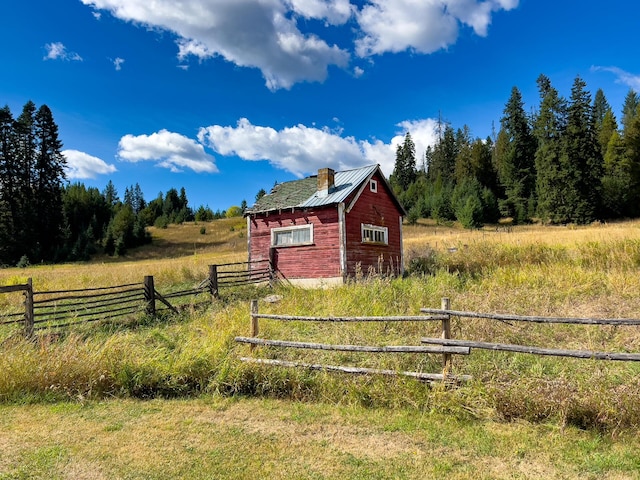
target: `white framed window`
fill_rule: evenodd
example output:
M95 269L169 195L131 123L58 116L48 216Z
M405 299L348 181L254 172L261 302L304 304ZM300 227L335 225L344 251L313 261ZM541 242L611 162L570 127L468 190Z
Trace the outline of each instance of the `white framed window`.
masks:
M378 184L377 180L371 179L370 182L370 191L373 193L377 193L378 189Z
M275 247L305 245L313 244L313 224L308 224L306 225L275 228L271 229L271 245Z
M388 244L388 228L384 227L367 224L361 224L362 238L362 242L365 243Z

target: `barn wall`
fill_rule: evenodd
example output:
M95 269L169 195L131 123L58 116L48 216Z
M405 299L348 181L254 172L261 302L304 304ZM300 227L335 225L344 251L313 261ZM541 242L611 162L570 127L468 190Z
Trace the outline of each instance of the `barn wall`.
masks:
M335 205L329 208L303 212L299 211L291 212L273 213L267 216L262 215L249 217L251 236L249 246L250 260L258 260L269 259L271 244L271 229L313 223L314 227L314 245L302 246L280 247L274 248L273 254L275 265L280 275L289 280L312 278L341 278L338 213Z
M378 272L382 267L383 273L390 271L397 274L401 273L402 252L401 213L386 187L385 183L378 173L372 178L378 182L378 193L371 192L367 184L353 208L346 215L345 222L346 232L347 272L348 276L355 276L357 269L357 264L365 276L371 268ZM384 227L388 227L388 245L368 244L362 242L361 223Z

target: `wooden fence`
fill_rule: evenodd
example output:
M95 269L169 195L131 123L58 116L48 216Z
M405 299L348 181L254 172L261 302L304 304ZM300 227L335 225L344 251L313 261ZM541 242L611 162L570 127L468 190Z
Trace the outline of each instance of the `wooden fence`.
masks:
M412 322L441 321L443 337L450 332L449 315L389 316L333 317L318 317L264 314L260 314L258 310L258 303L255 299L251 304L250 325L251 337L235 337L235 342L249 344L252 352L258 346L264 346L331 351L366 352L375 353L408 353L441 354L446 365L451 364L451 355L468 355L471 348L464 346L435 346L407 345L377 346L367 345L341 345L264 339L259 337L259 319L266 319L282 321L334 322L342 323L361 322ZM429 373L410 371L400 371L340 365L314 364L274 359L269 359L250 357L241 357L240 361L247 362L289 367L302 367L314 370L324 370L360 374L378 374L396 376L406 376L425 381L466 381L472 378L467 375L453 375L446 369L441 373Z
M381 370L338 365L327 365L293 362L284 360L249 357L240 357L241 361L288 367L303 367L316 370L325 370L351 373L370 374L401 375L429 381L445 380L450 381L463 381L472 378L467 375L452 375L452 355L469 355L473 349L480 349L551 356L602 360L625 361L640 361L640 353L572 350L456 339L451 338L451 317L489 319L504 322L524 322L550 324L640 326L640 319L608 319L525 316L470 312L451 310L449 298L442 298L441 309L422 308L420 316L366 317L316 317L264 314L259 314L257 300L251 303L250 325L251 337L235 337L236 342L249 344L252 352L258 346L264 346L323 350L386 353L409 353L442 354L442 374L430 373ZM335 345L259 338L259 319L269 319L283 321L344 322L373 322L442 321L441 338L420 338L420 344L428 344L430 348L415 346L389 346Z
M214 265L209 266L209 277L211 280L211 288L213 295L217 297L220 288L263 283L268 282L271 286L275 279L274 270L270 260L255 260L257 261L231 263Z
M439 338L422 338L421 342L425 344L448 346L465 346L472 348L550 356L603 360L630 361L640 361L640 353L590 351L588 350L573 350L488 342L452 339L450 334ZM443 301L443 307L439 309L422 308L421 312L427 314L437 312L448 317L475 318L494 320L505 322L518 322L548 324L583 325L597 326L602 325L625 326L640 326L640 319L624 318L607 318L553 317L527 316L471 312L451 310L448 301Z
M113 286L83 289L48 291L35 291L31 278L25 284L0 287L0 294L22 292L25 298L23 312L0 312L0 326L23 325L24 335L29 338L38 330L68 327L82 323L97 322L144 313L154 316L163 311L178 313L179 309L187 305L196 306L209 303L219 297L219 288L271 281L272 273L269 262L266 266L261 262L215 265L209 266L209 275L197 287L161 293L156 289L153 276L145 276L143 282ZM182 299L189 297L197 300L202 294L207 294L208 299L186 303Z

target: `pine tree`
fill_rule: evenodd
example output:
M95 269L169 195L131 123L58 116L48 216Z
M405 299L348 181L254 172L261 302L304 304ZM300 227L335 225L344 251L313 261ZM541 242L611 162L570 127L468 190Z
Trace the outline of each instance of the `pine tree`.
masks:
M132 205L135 213L138 214L145 208L146 204L141 187L137 182L132 189Z
M602 197L603 215L607 218L619 218L627 216L633 216L633 212L637 208L631 203L632 194L631 196L632 185L629 165L626 161L626 149L624 140L617 130L611 135L604 160L604 175L602 181Z
M636 108L636 114L631 117L624 131L625 163L628 171L630 187L629 210L629 215L636 216L640 214L640 104Z
M574 80L567 118L567 125L564 145L563 160L566 164L567 176L564 188L571 207L570 220L581 224L588 223L597 218L601 204L601 194L602 160L599 147L597 143L590 95L586 89L586 84L579 76Z
M596 133L598 142L600 147L601 156L604 158L606 154L609 142L614 132L618 131L618 126L615 115L610 108L605 114L603 118L599 128Z
M111 179L109 180L105 188L102 193L108 205L113 209L120 201L117 190Z
M62 187L66 176L65 172L66 160L61 152L62 144L58 136L58 127L54 121L51 111L45 104L38 109L34 121L37 154L35 164L35 189L34 193L37 216L33 219L36 226L36 233L42 254L42 258L48 260L55 260L64 243L64 220L62 204Z
M471 147L471 158L475 176L483 187L487 188L497 194L497 174L492 160L493 150L494 149L493 142L489 136L487 139L483 142L479 137L474 141Z
M14 165L15 184L14 193L14 229L15 241L18 248L17 258L28 255L31 262L42 259L34 220L37 214L34 199L34 165L36 157L35 120L36 105L30 100L24 106L21 114L14 124L14 146L15 150Z
M559 223L568 221L570 207L567 203L564 190L567 172L562 164L563 139L566 126L566 102L552 86L549 79L541 74L537 80L541 102L535 124L534 131L537 141L537 149L535 154L537 202L537 212L543 221L550 221L554 223Z
M15 256L14 251L16 247L15 239L14 218L16 205L15 200L15 158L13 133L14 121L12 114L8 106L4 106L0 111L0 265L14 263L12 260Z
M611 111L611 108L608 102L602 89L598 89L595 95L593 105L593 112L594 120L596 127L598 131L601 129L607 112Z
M416 173L415 145L409 132L407 131L403 144L397 146L396 151L396 158L394 170L390 178L390 182L401 191L406 191L413 182L415 181L417 172Z
M255 197L255 202L256 202L265 195L266 195L266 192L264 188L261 188L257 193Z
M469 178L475 177L475 172L471 156L471 135L469 127L466 125L461 129L456 132L456 149L457 153L455 161L454 172L455 183L458 184Z
M521 94L517 87L513 87L510 98L505 106L504 115L501 120L502 129L508 142L503 158L499 160L500 168L498 172L500 181L504 189L506 198L503 205L505 211L511 214L515 223L521 223L527 219L530 199L534 193L535 179L535 171L534 160L536 148L536 143L531 131L528 118L525 113Z
M435 146L434 146L427 175L428 179L433 183L440 179L444 185L453 185L455 181L455 165L457 154L457 148L454 129L449 125L447 125Z
M638 108L640 105L640 97L632 88L627 94L624 101L622 109L623 113L621 122L623 127L623 135L626 134L627 129L630 127L632 121L638 114Z

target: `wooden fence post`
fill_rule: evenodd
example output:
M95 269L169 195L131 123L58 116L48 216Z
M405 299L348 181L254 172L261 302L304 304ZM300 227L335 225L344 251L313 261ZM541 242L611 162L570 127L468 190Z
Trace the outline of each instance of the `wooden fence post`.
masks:
M209 265L209 277L210 293L213 299L215 300L219 298L218 275L217 269L217 265Z
M269 275L269 287L272 288L274 287L275 279L275 272L272 261L270 258L268 263Z
M27 288L25 291L25 337L28 339L32 338L34 333L34 325L35 321L34 312L34 300L33 291L32 278L28 278L27 283Z
M150 315L155 316L156 312L155 301L155 297L154 276L144 276L144 294L147 305L146 308L146 313Z
M257 337L259 333L258 316L258 300L251 300L251 337ZM251 344L250 349L252 352L255 348L255 345Z
M450 317L447 313L446 316L442 321L442 330L441 339L451 339L451 326ZM446 377L450 373L452 365L452 355L449 353L443 353L443 377ZM450 310L450 299L444 296L441 300L441 309L447 311L445 310Z

